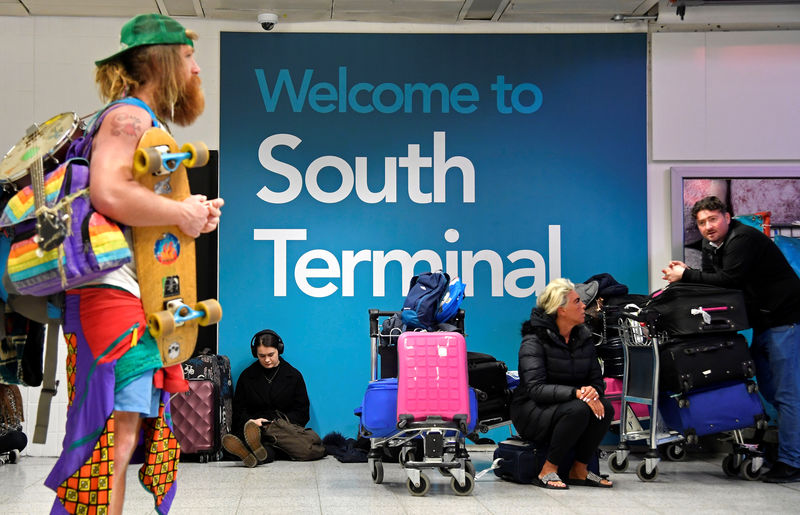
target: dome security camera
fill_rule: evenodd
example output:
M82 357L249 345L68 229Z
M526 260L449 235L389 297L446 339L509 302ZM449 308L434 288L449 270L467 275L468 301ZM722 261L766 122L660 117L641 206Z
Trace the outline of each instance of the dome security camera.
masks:
M273 29L278 22L278 16L273 13L260 13L257 18L259 23L265 31L269 31Z

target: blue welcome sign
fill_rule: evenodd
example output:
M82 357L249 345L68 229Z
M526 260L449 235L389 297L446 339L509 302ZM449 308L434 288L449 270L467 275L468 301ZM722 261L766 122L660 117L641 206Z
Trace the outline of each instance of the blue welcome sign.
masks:
M636 293L647 293L646 176L646 35L640 34L546 35L294 34L223 33L221 37L220 190L227 203L220 233L220 300L226 313L219 327L219 352L230 355L235 376L252 361L247 344L254 333L267 327L280 333L287 347L283 357L304 374L312 404L312 425L322 434L335 430L354 437L358 426L352 410L360 404L370 376L369 309L400 310L412 275L441 269L466 283L465 313L468 350L491 353L516 370L520 327L548 280L563 276L578 282L598 273L609 273Z

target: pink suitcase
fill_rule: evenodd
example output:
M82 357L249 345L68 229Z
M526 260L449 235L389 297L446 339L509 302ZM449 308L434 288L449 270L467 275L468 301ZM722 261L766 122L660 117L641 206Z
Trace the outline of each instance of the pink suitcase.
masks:
M622 379L605 377L604 380L606 385L605 396L610 400L615 412L614 417L614 422L619 422L621 414L621 409ZM649 418L649 406L644 404L636 403L629 403L633 411L637 418L642 419Z
M445 420L451 421L455 415L461 414L466 415L469 424L469 404L466 347L463 335L453 332L406 332L401 334L398 340L398 385L397 408L398 417L405 414L413 415L415 421L423 420L429 416L440 416Z

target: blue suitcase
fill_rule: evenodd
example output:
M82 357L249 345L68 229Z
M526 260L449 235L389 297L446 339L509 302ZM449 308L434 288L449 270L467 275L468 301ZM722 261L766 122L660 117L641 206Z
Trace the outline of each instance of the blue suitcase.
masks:
M361 433L368 438L380 438L387 437L397 432L397 394L398 382L397 378L386 378L370 382L365 393L362 405L354 410L355 415L360 417L361 423ZM467 431L473 432L476 428L478 408L476 395L473 389L469 387L470 418Z
M681 394L666 393L661 396L659 410L666 426L687 436L692 435L700 436L756 426L766 418L760 398L754 383L749 381L724 383L716 386L692 390Z

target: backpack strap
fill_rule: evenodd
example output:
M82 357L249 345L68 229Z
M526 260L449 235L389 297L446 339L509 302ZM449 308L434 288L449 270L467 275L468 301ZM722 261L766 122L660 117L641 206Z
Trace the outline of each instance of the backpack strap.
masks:
M159 127L161 126L155 114L149 106L141 100L135 97L125 97L125 98L111 102L102 108L94 117L89 124L82 137L76 140L70 147L67 154L67 159L78 157L88 159L91 152L93 138L100 127L104 119L110 112L123 104L132 105L139 107L147 111L151 118L153 127Z
M60 320L52 318L47 322L45 353L43 376L43 381L40 394L37 411L36 423L33 436L33 443L37 443L42 444L46 443L50 412L52 398L56 395L59 381L55 380L57 365Z

